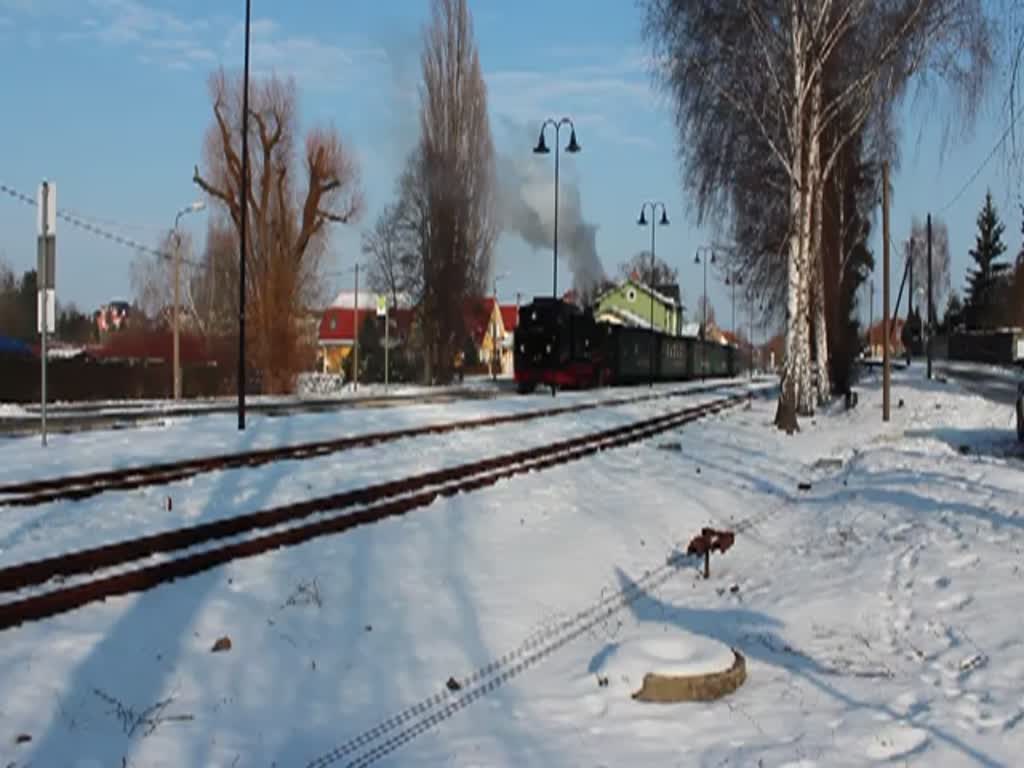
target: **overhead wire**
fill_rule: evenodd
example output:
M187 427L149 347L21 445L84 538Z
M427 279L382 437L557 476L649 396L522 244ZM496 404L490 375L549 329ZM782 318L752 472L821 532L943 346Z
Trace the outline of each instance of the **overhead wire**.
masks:
M949 202L938 211L939 214L945 213L950 208L954 205L980 175L1010 136L1014 129L1017 119L1024 114L1024 105L1011 117L1009 124L986 157Z
M80 214L75 214L66 209L58 208L55 215L59 218L75 227L122 246L162 259L173 259L173 254L144 244L138 241L105 228L89 221ZM14 199L33 207L37 207L37 201L32 197L18 190L0 182L0 191ZM181 256L181 261L199 267L201 263Z

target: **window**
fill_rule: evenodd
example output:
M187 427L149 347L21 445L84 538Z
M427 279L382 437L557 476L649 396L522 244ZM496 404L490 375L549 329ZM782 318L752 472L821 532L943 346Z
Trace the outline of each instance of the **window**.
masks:
M636 292L634 288L631 287L627 289L626 296L627 300L631 303L636 301Z
M331 331L336 331L337 329L337 318L333 317L330 320L329 326Z

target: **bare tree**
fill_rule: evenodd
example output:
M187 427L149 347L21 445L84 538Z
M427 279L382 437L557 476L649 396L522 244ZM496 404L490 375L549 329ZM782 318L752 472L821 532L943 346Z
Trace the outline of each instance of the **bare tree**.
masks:
M196 168L193 181L224 211L239 232L244 209L248 215L246 263L247 331L252 346L254 362L268 391L288 391L304 356L300 323L307 308L316 304L324 281L320 280L320 264L327 245L329 223L353 223L363 209L356 161L333 128L316 127L307 132L301 157L295 156L298 138L296 90L293 80L283 81L275 77L252 83L250 101L249 177L242 204L241 119L241 83L220 71L211 77L210 90L214 118L206 137L203 172Z
M15 275L1 253L0 255L0 334L7 334L14 335L18 325L17 319L18 313L18 284Z
M188 274L191 261L190 256L192 245L191 235L187 232L169 232L160 240L159 255L141 254L130 265L130 278L136 306L149 320L161 322L170 320L173 303L174 275L174 266L172 257L177 247L182 260L180 282L182 294L189 279ZM188 305L183 295L179 295L183 307Z
M945 221L938 217L932 217L932 281L933 321L937 321L940 306L944 306L945 299L951 289L951 260L948 230ZM915 216L912 221L910 238L904 242L903 255L904 265L908 259L912 259L915 290L919 287L927 289L928 260L927 239L927 223Z
M494 150L487 108L487 91L480 65L467 0L432 0L431 21L425 29L425 46L421 57L422 75L419 148L412 157L407 179L421 207L412 214L422 246L421 321L427 355L428 377L446 381L452 376L455 355L465 338L464 311L466 300L482 294L484 283L492 268L492 251L498 232Z
M237 332L239 295L238 291L239 255L238 236L231 221L224 215L210 217L208 221L205 246L201 260L191 272L186 297L190 311L196 322L201 333L213 336L229 336Z
M695 311L694 320L700 324L702 338L706 333L708 328L713 327L716 322L714 306L708 296L702 294L698 299Z
M751 157L766 156L773 169L762 178L785 202L785 245L786 361L776 423L788 431L797 429L796 412L811 413L824 392L812 386L811 327L815 325L815 361L822 386L828 386L824 291L811 289L824 278L820 260L824 182L830 178L845 146L873 119L884 137L894 118L894 106L913 76L930 70L954 85L961 96L977 101L991 62L983 0L776 0L723 3L712 0L648 0L647 34L664 66L661 76L675 100L681 150L692 188L697 189L699 216L714 211L725 220L734 213L732 193L737 169ZM829 66L842 54L842 67Z
M379 214L372 229L362 235L362 252L369 257L368 284L375 291L389 295L393 306L397 306L401 297L409 296L416 284L415 273L422 268L417 241L408 236L406 217L402 209L403 201L401 197L399 203L387 206Z
M631 279L635 276L640 282L653 287L678 284L678 270L672 267L665 260L655 257L652 277L651 252L645 250L637 253L630 259L619 266L619 275L622 280Z

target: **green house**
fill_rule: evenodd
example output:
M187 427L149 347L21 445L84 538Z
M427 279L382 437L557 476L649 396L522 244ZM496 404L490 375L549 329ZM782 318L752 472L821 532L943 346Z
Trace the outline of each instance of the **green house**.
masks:
M645 328L651 327L653 306L653 325L655 329L672 335L680 335L683 323L683 306L678 285L660 285L653 288L631 279L599 295L595 301L595 318L600 321Z

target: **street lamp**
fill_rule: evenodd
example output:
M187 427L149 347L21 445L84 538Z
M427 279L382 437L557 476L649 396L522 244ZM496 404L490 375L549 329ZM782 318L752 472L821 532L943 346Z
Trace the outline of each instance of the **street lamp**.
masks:
M238 396L238 430L245 430L245 309L246 287L245 260L249 180L248 155L248 128L249 110L248 106L249 86L250 32L250 17L251 13L250 0L246 0L244 39L244 63L242 109L241 189L239 196L239 203L241 214L239 230L240 239L239 262L239 354L237 378Z
M549 154L550 150L547 146L545 140L545 131L548 126L553 126L555 130L555 172L554 195L554 229L553 252L553 298L557 298L557 263L558 241L558 208L559 186L559 151L560 147L559 136L560 128L566 124L571 128L570 141L564 150L572 155L581 151L581 147L577 142L574 125L571 119L566 116L557 121L551 118L546 119L541 127L537 145L533 150L535 154Z
M726 275L725 282L725 286L731 286L731 313L732 317L731 322L733 335L738 337L736 326L735 309L735 289L737 285L743 285L743 281L742 276L735 270Z
M702 380L706 379L706 333L708 301L707 290L707 267L709 262L712 264L716 263L715 258L715 249L711 246L699 246L696 251L695 264L699 265L703 264L703 298L702 319L700 331L702 358ZM701 253L709 254L702 261L701 257Z
M649 357L649 386L653 389L654 377L654 360L656 343L654 325L654 285L656 264L655 257L655 239L656 231L655 222L658 208L661 208L661 217L658 222L658 226L669 226L666 205L661 201L653 202L647 201L642 204L640 215L637 222L639 226L647 226L648 222L645 217L645 211L649 208L651 212L650 226L651 230L651 269L648 288L650 299L650 332L651 330Z
M173 398L176 402L181 396L180 348L179 343L179 325L180 309L179 305L181 248L181 236L178 228L181 217L190 213L202 211L205 207L205 202L197 201L179 211L176 215L174 227L172 231L175 245L173 256L173 376L172 386Z

